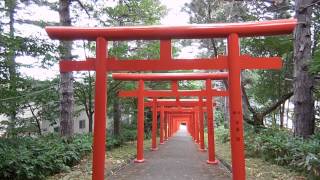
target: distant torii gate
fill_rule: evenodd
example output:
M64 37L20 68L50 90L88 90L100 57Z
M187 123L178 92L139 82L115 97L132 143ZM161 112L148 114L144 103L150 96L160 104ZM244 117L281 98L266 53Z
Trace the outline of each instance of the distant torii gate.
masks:
M138 129L137 142L137 158L134 162L144 162L144 157L143 153L144 149L143 147L144 133L144 106L139 106L139 104L144 104L144 97L153 97L153 108L152 131L152 148L156 151L156 132L157 128L156 115L156 98L161 97L175 97L177 101L176 102L179 107L179 97L184 96L195 96L199 97L199 101L203 101L202 100L205 95L206 98L208 114L207 122L208 130L208 158L207 163L212 164L216 164L217 162L215 158L214 139L213 111L212 107L213 103L213 97L218 96L226 96L228 95L227 91L220 91L212 88L212 84L211 80L224 80L228 78L228 73L222 72L218 73L154 73L146 74L120 73L116 73L112 74L112 78L116 80L121 80L126 81L130 80L139 82L138 88L136 90L126 91L119 91L119 97L138 97L138 118L137 125ZM206 90L178 90L178 81L182 80L206 80ZM171 81L171 90L144 90L144 81ZM201 123L203 127L203 117ZM198 138L194 139L198 141Z
M199 148L200 151L205 151L204 138L204 125L203 112L207 110L205 108L204 110L205 104L205 103L200 101L197 99L193 105L193 107L168 107L164 108L162 105L160 108L157 108L157 111L169 113L171 112L174 113L174 116L188 116L192 115L190 114L191 112L194 117L192 118L196 118L196 122L199 124L194 124L191 117L187 118L189 119L187 123L188 131L196 142L197 143L198 143L200 147ZM160 99L163 100L168 100L170 106L173 105L171 99ZM215 162L213 164L217 162L215 159L211 160L209 158L209 162ZM181 101L179 99L179 102L176 102L176 105L181 105ZM208 158L213 157L214 158L216 156L213 154L208 156L210 157ZM160 143L161 145L161 141L163 134L162 136L160 132ZM214 153L214 148L209 148L212 149L209 153L212 152ZM195 132L191 131L191 129L195 129ZM189 101L187 105L191 105ZM213 106L215 106L215 103L213 103ZM210 138L207 139L210 140ZM164 102L166 101L161 101Z
M195 140L198 140L199 148L200 151L205 151L204 138L204 119L203 112L208 110L204 109L208 104L200 98L201 99L180 99L179 102L175 99L159 99L157 100L157 104L161 103L160 108L156 108L160 113L167 112L179 112L185 114L187 114L185 112L191 113L190 112L196 113L194 111L198 112L199 117L198 122L199 122L198 137L196 134L192 134L192 132L188 129L190 133ZM213 148L208 148L210 149L208 153L209 157L208 162L212 164L218 163L215 159L215 150L214 146ZM149 106L154 103L152 98L151 102L146 102L145 105L146 107ZM214 145L214 139L208 136L208 142L213 140L213 147ZM160 145L161 143L162 135L160 130ZM188 128L192 126L193 126L193 124L189 122ZM164 120L160 116L160 123ZM215 106L215 102L211 105ZM172 107L166 107L168 106L174 106ZM212 118L212 119L214 123L214 118Z
M182 112L189 111L182 109L184 108L197 107L203 107L199 109L199 125L200 133L199 131L200 136L199 138L200 142L199 143L200 147L199 150L201 151L205 151L204 138L204 127L203 108L206 107L210 102L207 105L206 100L202 100L201 95L199 99L157 99L156 101L153 99L147 99L147 102L144 103L146 108L147 107L152 107L154 108L155 101L157 105L157 106L156 110L160 112L160 144L163 144L165 138L166 140L167 138L167 130L166 128L164 133L162 130L164 125L165 126L166 126L164 122L165 113L170 112L179 112L184 111ZM209 148L209 153L208 151L209 158L207 162L213 164L218 163L215 159L215 153L214 146L213 147ZM213 142L212 144L214 145L214 140L211 136L208 136L208 141ZM196 136L191 133L190 129L188 129L192 136L192 137ZM192 126L191 122L188 127ZM213 106L215 106L215 103L213 103ZM213 121L213 115L212 117L212 123ZM194 111L195 110L191 110L190 112ZM189 112L188 115L190 116ZM183 90L182 93L184 92ZM211 126L210 124L209 127Z
M196 69L203 70L228 70L229 74L230 108L230 131L232 154L232 165L233 179L244 180L245 176L244 141L243 136L243 124L240 81L240 72L244 69L280 69L282 66L280 57L260 58L255 58L244 55L240 55L239 41L239 37L246 37L287 34L291 34L297 22L295 19L286 19L282 20L278 20L259 22L234 23L176 26L147 26L125 27L92 28L70 27L45 27L50 38L61 40L87 40L96 41L96 58L92 58L82 61L78 61L64 60L60 61L60 72L83 71L96 71L95 106L94 129L93 152L93 171L92 178L95 180L104 180L105 162L106 119L106 73L112 71L157 71L180 70L192 70ZM215 58L186 60L186 59L175 60L172 58L171 45L171 39L198 39L201 38L228 38L228 55ZM156 60L130 60L122 61L107 56L107 41L128 40L160 40L160 59Z

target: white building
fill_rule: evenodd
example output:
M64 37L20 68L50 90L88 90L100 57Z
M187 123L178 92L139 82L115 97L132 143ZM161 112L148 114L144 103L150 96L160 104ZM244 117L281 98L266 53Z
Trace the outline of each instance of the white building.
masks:
M73 129L74 127L74 133L88 133L89 131L89 121L85 111L81 111L78 115L74 117L74 124ZM55 125L51 125L51 122L47 121L42 121L41 124L41 131L44 133L55 132L59 132L59 120L57 120Z

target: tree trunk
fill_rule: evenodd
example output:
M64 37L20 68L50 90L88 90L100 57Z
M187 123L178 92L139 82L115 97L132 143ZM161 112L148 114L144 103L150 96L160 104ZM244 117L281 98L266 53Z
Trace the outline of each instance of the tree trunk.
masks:
M280 128L282 129L284 126L284 116L285 106L285 102L281 105L280 110Z
M256 112L254 113L253 114L253 122L254 126L259 127L265 126L264 125L264 117L262 113Z
M38 119L36 115L34 110L30 104L28 104L28 106L35 120L37 125L38 133L40 136L42 135L41 126L40 120Z
M117 97L115 97L113 104L113 111L114 115L113 113L114 121L114 134L115 136L119 136L120 132L120 122L121 116L120 109L119 98Z
M89 118L88 116L89 124L89 133L92 133L93 131L93 117L94 113L90 113Z
M286 128L288 128L289 120L290 106L290 102L291 104L290 99L289 97L288 102L288 103L286 115L287 119L286 120Z
M264 110L257 111L252 107L250 103L246 92L243 83L241 86L242 90L244 103L246 103L247 106L249 111L253 114L253 122L249 122L251 121L247 122L256 126L263 126L264 124L264 117L269 114L275 110L288 99L293 95L293 92L290 92L280 97L279 98L279 99L269 106L263 109Z
M61 135L64 136L68 137L72 135L74 131L73 126L73 108L74 104L73 81L73 75L72 71L67 73L61 73L60 76L61 99L60 102L61 106L60 107L60 123ZM59 13L60 21L61 25L66 26L71 26L70 10L69 7L71 1L67 0L59 0ZM60 44L62 48L61 52L61 59L67 60L71 60L72 58L71 50L72 48L72 42L62 41L61 40Z
M294 135L306 138L314 133L315 120L314 113L314 100L312 92L314 82L312 77L308 70L308 65L311 60L311 21L312 11L313 7L309 5L312 4L314 0L295 0L295 9L296 17L299 23L297 25L295 30L294 53L294 88L294 96L293 100L294 104Z
M92 133L93 131L93 119L94 111L93 104L92 99L93 101L92 97L93 89L92 84L92 80L90 71L88 72L89 76L89 87L88 98L89 108L88 106L89 114L89 118L88 116L89 124L89 132Z
M8 56L9 76L10 76L9 83L10 92L12 97L18 96L17 95L17 80L16 59L15 49L11 49L9 54ZM6 2L6 5L8 9L9 19L9 34L12 39L15 37L15 27L14 29L15 18L16 2L17 1L14 0ZM17 111L17 105L16 101L11 101L10 104L10 110L9 114L10 122L8 128L8 134L11 135L16 135L11 133L15 132L13 130L15 127Z

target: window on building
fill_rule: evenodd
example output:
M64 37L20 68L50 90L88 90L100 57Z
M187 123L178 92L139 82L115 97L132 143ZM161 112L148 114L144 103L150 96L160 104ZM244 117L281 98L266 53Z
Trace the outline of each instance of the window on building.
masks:
M85 120L80 120L79 123L79 129L84 129L85 127Z

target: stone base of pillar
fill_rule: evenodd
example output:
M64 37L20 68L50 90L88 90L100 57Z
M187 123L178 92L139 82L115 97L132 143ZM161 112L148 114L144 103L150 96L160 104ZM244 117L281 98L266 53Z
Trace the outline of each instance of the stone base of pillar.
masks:
M219 163L219 160L211 161L207 160L207 164L210 164L215 165Z
M152 151L157 151L159 149L157 148L151 148Z
M134 163L141 163L145 162L145 159L141 159L141 160L136 159L135 158Z
M199 148L199 151L202 152L206 152L208 150Z

